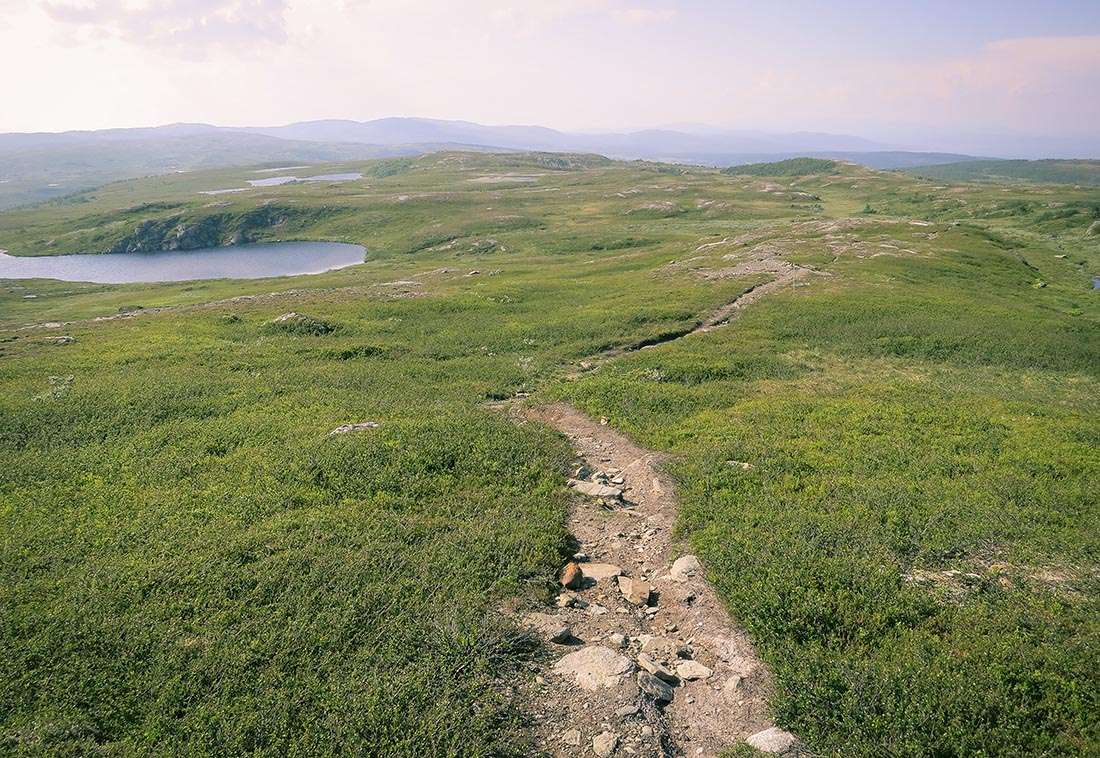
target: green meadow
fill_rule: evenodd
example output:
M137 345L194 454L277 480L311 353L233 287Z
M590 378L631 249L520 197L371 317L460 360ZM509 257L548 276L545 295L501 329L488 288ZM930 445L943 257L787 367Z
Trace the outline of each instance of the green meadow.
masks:
M0 280L0 753L19 755L529 755L530 744L515 686L548 653L511 623L502 608L545 604L571 544L567 528L569 447L550 429L513 423L493 402L568 401L670 456L682 503L678 531L776 674L775 719L823 756L1089 755L1100 751L1100 506L1100 292L1089 289L1100 270L1100 190L1054 184L964 184L813 162L741 173L571 155L443 154L316 167L316 172L361 171L359 182L284 185L215 196L200 192L244 186L253 169L228 169L133 180L0 215L0 247L18 256L156 248L172 241L334 240L364 245L365 264L324 274L280 279L108 285L37 280ZM727 327L676 338L769 275L736 268L759 258L785 260L815 273L750 305ZM330 436L340 424L378 421L377 429ZM310 328L272 322L288 311L308 316Z

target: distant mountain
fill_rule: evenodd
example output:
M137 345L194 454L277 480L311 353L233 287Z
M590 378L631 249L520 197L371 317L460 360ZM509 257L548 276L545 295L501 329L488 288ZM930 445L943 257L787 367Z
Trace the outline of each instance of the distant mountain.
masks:
M894 168L965 160L968 156L953 154L924 154L885 150L888 146L858 137L810 132L780 134L689 125L679 129L653 129L630 132L570 133L539 126L491 126L465 121L394 117L369 121L331 120L309 121L274 127L223 127L206 124L183 123L154 127L49 133L0 133L0 208L49 199L120 179L189 170L275 162L323 162L418 154L446 149L528 150L599 154L618 159L642 159L719 166L778 160L801 156L849 160L876 168Z
M123 179L201 169L272 163L306 163L333 162L421 154L449 149L480 149L475 146L454 143L398 144L380 145L292 140L204 125L173 125L167 127L45 134L0 134L0 209L52 199Z
M766 132L718 130L708 132L653 129L630 132L570 133L539 126L488 126L471 122L413 118L384 118L366 122L331 120L301 122L279 127L247 127L241 131L295 140L354 142L383 145L431 142L449 142L527 150L594 152L617 158L650 158L658 154L795 152L830 150L866 151L883 149L887 146L857 137L806 132L786 134L770 134Z

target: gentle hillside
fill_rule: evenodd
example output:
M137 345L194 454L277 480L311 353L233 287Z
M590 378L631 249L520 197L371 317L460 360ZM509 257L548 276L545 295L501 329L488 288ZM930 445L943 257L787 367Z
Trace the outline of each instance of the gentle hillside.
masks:
M257 166L117 182L58 202L0 213L0 246L18 255L113 249L124 239L167 248L199 228L228 244L243 230L251 240L334 240L365 246L365 263L315 276L112 285L32 279L0 282L0 753L16 755L255 755L518 756L618 744L621 756L695 755L706 742L681 721L715 714L787 728L818 756L1096 756L1100 634L1100 433L1100 293L1089 288L1100 268L1099 189L1063 185L971 183L955 186L843 164L830 171L759 176L579 155L446 153L324 166L360 179L251 187ZM595 485L598 465L607 484L654 491L662 509L632 508L633 491L586 501L568 482ZM669 558L692 552L720 603L670 578ZM546 407L573 409L592 467L547 423ZM730 611L737 637L699 635L690 613ZM554 666L575 651L612 665L580 680ZM621 580L577 552L634 567ZM574 558L591 573L566 581L559 572ZM564 619L578 638L527 621ZM563 713L576 719L540 743Z
M448 149L586 152L618 158L657 160L719 166L780 159L809 154L852 161L876 168L895 168L959 160L968 156L883 151L878 143L851 136L814 133L781 134L724 130L688 131L657 129L618 133L575 134L537 126L491 126L469 122L411 118L387 118L364 122L337 120L303 122L275 127L222 127L205 124L173 124L168 126L54 133L0 133L0 209L54 198L116 180L207 168L269 162L335 161L424 153Z
M359 159L399 155L414 155L454 146L440 145L407 145L375 146L358 144L293 141L259 135L218 130L201 130L197 133L174 133L168 136L156 134L154 130L143 130L142 135L104 135L93 133L78 136L0 135L0 209L61 197L117 180L198 170L225 166L267 163L272 165ZM26 139L4 139L18 136Z
M758 176L782 176L793 177L814 174L823 174L834 173L840 165L836 161L805 157L798 157L779 161L738 165L723 169L723 173L731 175Z
M918 166L906 169L909 173L920 176L951 181L1019 181L1044 183L1077 184L1100 187L1100 160L977 160L941 165Z

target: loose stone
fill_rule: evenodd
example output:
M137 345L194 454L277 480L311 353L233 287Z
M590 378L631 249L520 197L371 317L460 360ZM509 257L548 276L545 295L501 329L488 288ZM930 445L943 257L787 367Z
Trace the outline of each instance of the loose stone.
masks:
M676 672L681 679L688 680L706 679L712 675L713 671L709 668L694 660L687 660L677 665Z
M674 696L673 688L668 684L662 681L655 676L645 671L641 671L637 673L637 682L640 689L645 693L659 702L671 702Z
M680 582L685 582L694 576L702 573L702 565L696 556L692 555L686 555L677 559L672 565L670 572L673 579Z
M584 576L582 571L578 564L574 562L570 562L562 570L559 581L562 586L571 589L579 589L582 585Z
M785 754L797 748L797 738L792 734L776 727L772 727L752 735L745 740L747 744L763 752L775 754Z
M593 752L601 758L607 758L613 754L618 744L619 739L618 735L611 732L604 732L593 738L592 744Z

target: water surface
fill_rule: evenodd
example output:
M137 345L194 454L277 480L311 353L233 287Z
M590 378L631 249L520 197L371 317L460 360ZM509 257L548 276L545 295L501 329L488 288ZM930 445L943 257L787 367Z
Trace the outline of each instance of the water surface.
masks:
M106 283L156 282L232 278L250 279L320 273L364 262L365 249L361 246L343 243L321 242L282 242L242 245L186 251L92 255L88 254L28 257L12 256L0 252L0 279L48 278L61 280Z

